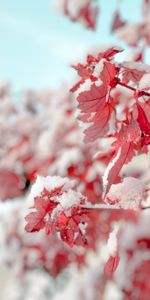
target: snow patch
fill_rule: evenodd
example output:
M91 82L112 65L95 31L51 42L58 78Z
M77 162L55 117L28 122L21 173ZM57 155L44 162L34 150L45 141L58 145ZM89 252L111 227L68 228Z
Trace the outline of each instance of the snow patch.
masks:
M116 223L114 226L114 228L112 232L110 233L107 244L108 251L110 256L115 256L115 255L117 251L117 236L119 228L119 225Z

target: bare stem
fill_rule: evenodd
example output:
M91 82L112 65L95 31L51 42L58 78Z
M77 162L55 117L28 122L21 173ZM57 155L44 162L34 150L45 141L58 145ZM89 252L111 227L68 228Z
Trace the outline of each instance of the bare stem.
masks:
M118 210L116 211L122 210L120 211L124 210L126 209L124 209L114 205L112 206L113 205L99 204L91 205L93 204L89 204L87 205L82 205L81 207L88 210L97 210L95 211L104 210ZM148 207L144 207L140 208L143 210L148 209L150 209L150 206L146 206Z
M121 82L118 82L118 84L124 87L133 91L134 92L136 92L136 88L129 86ZM139 96L146 96L150 97L150 93L143 91L139 91Z

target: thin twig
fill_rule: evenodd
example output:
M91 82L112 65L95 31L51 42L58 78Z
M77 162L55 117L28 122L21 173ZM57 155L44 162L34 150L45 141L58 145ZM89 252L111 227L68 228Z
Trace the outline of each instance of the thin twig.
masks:
M118 84L124 87L133 91L134 92L138 91L137 90L136 88L129 86L121 82L118 82ZM150 93L144 91L140 91L139 89L139 96L146 96L150 97Z
M95 211L102 210L126 210L126 209L120 208L121 207L115 205L113 206L114 205L99 204L91 205L93 204L89 204L87 205L82 205L81 207L88 210L97 210ZM150 206L146 206L148 207L144 207L140 208L143 210L148 209L150 209ZM132 210L130 209L128 209L128 210Z

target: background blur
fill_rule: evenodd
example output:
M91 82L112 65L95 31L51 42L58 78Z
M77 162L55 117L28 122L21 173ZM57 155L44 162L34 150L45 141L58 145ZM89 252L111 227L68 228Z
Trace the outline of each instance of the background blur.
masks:
M124 42L117 40L116 35L110 32L111 23L117 7L121 13L122 19L131 22L141 21L141 0L100 0L100 12L96 32L87 29L79 23L74 23L54 9L54 0L28 0L24 1L16 0L0 0L0 138L0 201L0 243L0 300L78 300L83 299L90 300L101 299L92 295L102 295L101 290L105 290L105 283L102 279L103 275L104 264L107 258L106 246L104 241L108 239L110 218L108 213L98 217L93 216L93 227L89 227L92 251L96 244L98 235L102 247L95 252L90 251L86 258L88 266L79 271L78 266L84 262L84 249L71 248L53 235L48 238L44 231L32 234L25 231L25 217L29 212L29 207L33 206L33 200L28 195L37 173L43 176L52 176L57 175L74 179L78 181L78 187L92 203L99 201L102 190L102 175L110 157L107 157L107 148L111 145L104 142L102 145L94 144L89 147L83 141L82 133L76 121L74 110L75 106L73 96L68 92L74 83L75 71L70 67L73 63L80 62L90 49L94 49L109 45L115 45L123 47L125 51L117 56L117 59L131 58L131 51ZM149 181L149 158L144 154L141 160L137 158L124 173L124 176L141 176L145 182ZM110 281L103 299L108 300L122 300L122 294L120 289ZM104 156L104 160L95 162L93 157L100 148ZM145 62L149 62L150 52L146 47L146 57ZM127 276L126 267L121 272ZM7 81L12 85L10 89ZM119 95L124 96L124 91ZM78 298L83 293L83 298Z
M116 40L115 35L109 34L110 24L114 11L118 4L118 0L99 0L101 10L97 28L95 32L86 29L80 24L71 22L56 11L52 0L31 0L22 1L18 0L0 0L0 39L1 43L0 50L0 81L10 81L13 85L14 90L17 91L23 88L33 88L56 87L66 80L71 78L75 72L68 66L77 59L82 59L82 55L92 46L98 45L119 43L121 42ZM127 0L122 2L121 7L123 18L132 21L140 20L141 16L140 11L140 0L133 1Z

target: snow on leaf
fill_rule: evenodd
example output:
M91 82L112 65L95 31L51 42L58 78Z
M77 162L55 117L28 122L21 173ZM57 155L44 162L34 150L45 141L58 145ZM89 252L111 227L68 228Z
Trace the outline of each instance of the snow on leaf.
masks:
M29 194L29 198L31 202L31 204L32 204L35 197L40 196L42 195L43 190L47 190L48 192L57 191L57 187L59 192L62 188L64 192L66 190L69 188L73 187L75 183L73 182L75 181L69 181L68 178L64 177L64 178L57 176L46 176L48 177L37 176L37 178L34 184L31 189L30 196Z
M34 199L34 205L33 209L34 211L29 214L25 218L27 222L25 229L28 233L29 232L39 231L44 228L47 234L59 232L61 239L68 243L71 247L74 243L82 245L86 244L86 239L79 226L80 222L85 221L86 217L81 211L80 205L84 203L85 199L80 193L75 191L75 183L66 178L62 178L58 176L51 177L49 176L47 177L38 177L36 182L31 191L31 195Z
M98 59L104 58L109 61L112 60L113 57L117 54L123 51L123 48L114 46L110 48L109 48L103 52L100 52L98 55Z
M84 82L88 79L92 80L91 81L91 84L99 79L101 83L100 77L103 78L103 84L106 80L106 84L110 76L106 72L111 74L112 71L112 73L117 72L113 75L112 79L114 78L118 71L118 69L115 65L110 63L114 56L119 53L123 51L123 49L118 47L113 47L109 48L102 52L100 52L95 56L94 56L90 54L87 56L86 63L84 65L80 63L72 66L77 72L77 73L81 78L82 79L71 88L71 92L73 92L78 91L78 95L80 92L80 88ZM103 68L104 66L104 71L102 74Z
M110 190L107 195L107 202L118 206L119 207L125 209L137 209L141 207L141 204L143 200L144 202L146 195L146 188L144 184L139 179L131 177L126 177L123 181L123 182L117 184L113 184L110 189Z
M115 222L113 231L109 234L109 239L108 237L107 245L109 257L108 261L106 263L104 270L106 275L108 276L112 276L116 269L119 263L120 257L119 259L118 248L118 235L119 227L117 223L116 224Z
M125 147L120 147L117 153L118 154L114 156L112 160L109 164L105 171L103 178L103 185L104 199L111 186L115 180L117 176L120 171L125 160L122 154L125 152L127 153L129 149L129 145L125 144Z

